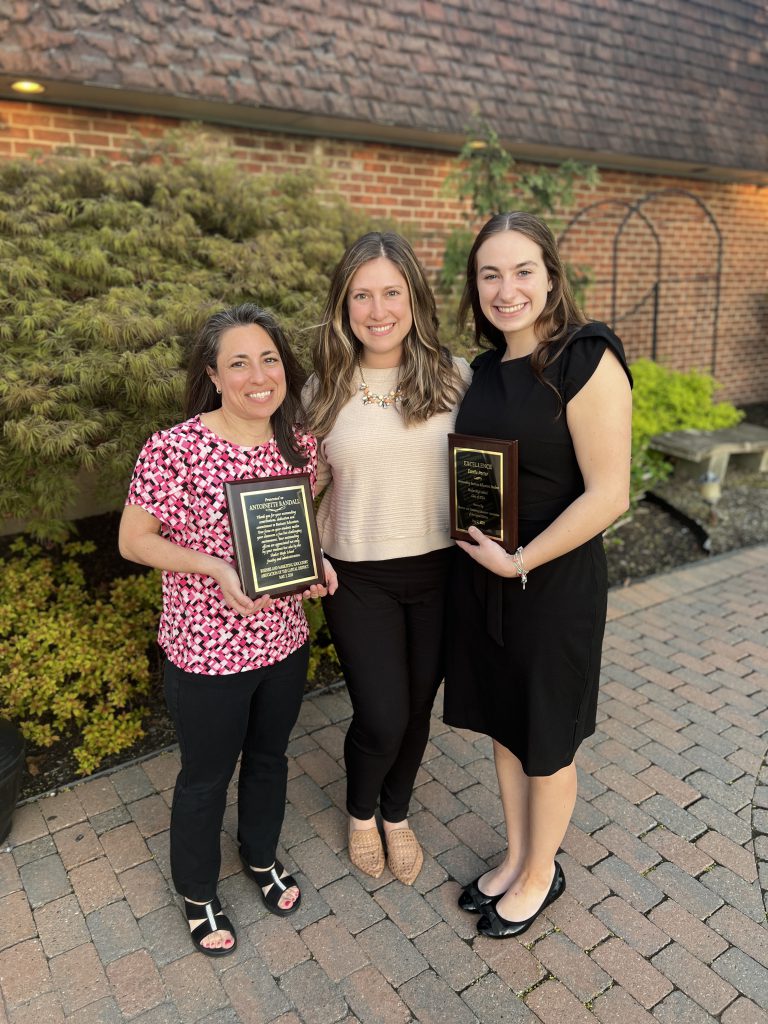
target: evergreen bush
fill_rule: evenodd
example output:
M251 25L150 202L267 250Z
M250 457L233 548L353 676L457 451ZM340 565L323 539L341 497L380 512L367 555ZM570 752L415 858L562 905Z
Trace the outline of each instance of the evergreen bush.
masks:
M278 177L248 174L222 154L222 140L181 133L154 152L138 145L129 162L116 164L73 156L2 163L0 172L0 516L22 518L37 538L64 539L67 529L61 516L80 488L84 470L95 474L101 498L119 508L139 447L152 431L180 420L185 356L195 331L211 310L250 299L273 310L288 329L316 324L331 273L345 246L370 225L326 188L316 171ZM294 332L300 358L308 347L308 333Z

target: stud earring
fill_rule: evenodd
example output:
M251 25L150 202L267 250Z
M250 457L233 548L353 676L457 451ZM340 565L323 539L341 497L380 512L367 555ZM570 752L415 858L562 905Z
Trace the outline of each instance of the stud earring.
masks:
M219 396L222 392L221 388L217 386L216 388L216 392Z

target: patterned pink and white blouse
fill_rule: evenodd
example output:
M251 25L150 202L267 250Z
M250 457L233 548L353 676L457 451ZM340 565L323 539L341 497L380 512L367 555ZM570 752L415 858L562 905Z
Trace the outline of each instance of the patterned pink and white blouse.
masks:
M247 449L220 438L196 417L154 435L146 443L139 455L126 502L144 509L161 522L161 535L182 547L200 551L235 562L223 485L225 481L307 472L314 492L317 469L317 442L312 435L298 435L299 443L309 457L305 468L292 467L283 458L274 438L265 445ZM242 616L227 606L218 583L209 576L166 571L162 573L163 606L157 640L171 662L182 670L199 674L224 675L267 666L286 658L305 642L309 633L300 595L276 599L267 609L252 616Z

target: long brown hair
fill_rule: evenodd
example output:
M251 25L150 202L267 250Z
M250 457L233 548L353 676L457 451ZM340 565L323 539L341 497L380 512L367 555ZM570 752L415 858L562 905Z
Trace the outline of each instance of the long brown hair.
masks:
M438 333L439 326L434 297L422 267L409 243L399 235L391 232L371 232L358 239L345 252L333 274L322 319L312 351L316 385L308 406L307 414L310 427L318 436L328 436L341 409L354 392L359 356L363 347L350 327L347 305L348 290L353 277L364 264L383 257L395 264L408 285L413 325L404 341L402 367L399 383L403 393L400 412L407 425L424 421L433 415L451 409L459 399L459 378L448 349L440 344Z
M483 347L493 347L502 352L506 351L506 343L503 333L488 320L481 308L477 283L477 253L484 242L493 235L506 231L516 231L535 242L541 250L546 271L552 286L548 293L544 308L534 324L537 345L531 356L531 365L538 378L543 381L543 372L558 356L568 338L576 328L589 322L576 304L554 236L545 222L533 214L516 211L493 216L482 228L473 243L467 262L466 279L458 311L459 327L464 330L471 311L474 321L475 343Z
M251 302L233 306L211 315L201 328L191 353L187 371L185 398L185 416L189 418L221 407L221 397L207 371L209 367L216 371L220 340L226 330L240 326L257 325L267 333L275 345L284 369L286 381L286 396L271 418L271 424L280 453L288 464L297 467L306 465L307 457L298 444L295 431L302 421L301 391L306 375L290 348L287 338L272 314Z

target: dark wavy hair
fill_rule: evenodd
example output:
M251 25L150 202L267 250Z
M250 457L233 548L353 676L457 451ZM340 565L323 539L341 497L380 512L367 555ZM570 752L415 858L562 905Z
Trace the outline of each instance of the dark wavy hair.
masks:
M489 237L505 231L519 232L537 244L541 250L546 271L552 284L545 305L534 326L538 344L531 356L531 365L538 378L543 381L543 372L558 356L573 331L589 321L576 304L554 236L545 222L533 214L516 211L495 215L482 227L473 244L468 257L465 283L458 311L459 326L463 331L471 312L474 322L475 343L483 347L493 347L502 352L506 351L506 343L503 333L489 321L481 309L477 281L477 252Z
M283 457L293 467L305 466L308 458L298 444L296 434L302 423L301 390L307 376L291 349L285 334L271 313L252 303L245 303L212 314L201 328L191 353L187 371L185 398L185 416L189 418L221 407L221 397L208 373L208 367L216 371L220 340L225 331L235 327L255 325L263 329L274 343L284 368L286 380L286 397L271 418L271 424L278 447Z

